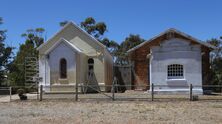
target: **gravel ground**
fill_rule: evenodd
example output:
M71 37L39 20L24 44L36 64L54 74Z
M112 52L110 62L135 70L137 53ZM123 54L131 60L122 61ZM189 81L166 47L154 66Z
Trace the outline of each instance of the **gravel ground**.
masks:
M7 103L0 103L0 124L19 124L23 123L36 124L44 124L48 123L55 124L69 124L73 123L78 124L82 123L93 124L114 124L112 123L119 124L125 123L128 124L135 124L145 123L143 124L151 123L158 124L165 123L196 124L207 124L211 123L216 124L222 123L222 101L199 101L191 102L187 100L183 101L178 100L176 101L153 101L155 102L147 101L115 101L107 100L101 101L91 100L87 99L76 102L72 99L65 99L61 100L44 100L41 102L34 100L30 100L22 102L20 101L15 101Z

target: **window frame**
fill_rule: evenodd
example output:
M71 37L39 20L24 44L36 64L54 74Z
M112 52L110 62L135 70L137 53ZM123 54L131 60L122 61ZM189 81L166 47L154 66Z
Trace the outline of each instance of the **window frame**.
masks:
M184 66L181 64L171 64L167 66L167 79L170 80L179 80L184 79Z

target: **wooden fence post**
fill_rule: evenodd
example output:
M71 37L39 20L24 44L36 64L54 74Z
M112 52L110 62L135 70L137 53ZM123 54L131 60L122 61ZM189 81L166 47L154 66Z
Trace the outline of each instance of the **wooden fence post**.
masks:
M11 98L12 94L12 87L9 87L10 95L10 103L12 98L12 96Z
M151 98L153 102L154 99L154 84L152 82L151 87Z
M78 83L76 81L76 92L75 101L78 101Z
M112 98L113 102L115 99L115 92L116 87L115 83L116 85L115 81L116 83L116 79L115 76L113 81L112 88Z
M43 85L40 85L40 101L42 101L43 91Z
M190 101L194 100L193 99L192 95L193 97L192 92L193 87L191 83L190 86Z

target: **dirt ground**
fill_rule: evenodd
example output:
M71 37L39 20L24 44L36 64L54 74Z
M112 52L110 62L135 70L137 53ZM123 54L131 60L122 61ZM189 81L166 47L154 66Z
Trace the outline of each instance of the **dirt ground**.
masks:
M105 100L101 101L95 100L83 100L76 102L72 99L65 99L61 100L44 100L40 102L36 100L29 100L23 102L19 101L0 103L0 124L19 124L23 123L36 124L73 124L71 123L78 124L82 123L91 124L126 124L135 124L145 123L143 124L152 123L156 124L167 123L172 124L176 123L185 124L207 124L211 123L216 124L222 123L222 101L195 101L191 102L187 100L167 101L135 101L117 101Z

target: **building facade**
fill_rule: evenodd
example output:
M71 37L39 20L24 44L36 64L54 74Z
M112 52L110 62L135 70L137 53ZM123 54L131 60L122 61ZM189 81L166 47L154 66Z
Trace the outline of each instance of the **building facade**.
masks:
M208 80L209 68L209 55L210 51L214 49L214 47L191 36L179 31L175 29L168 29L168 30L141 44L129 50L128 53L130 61L134 64L133 73L135 78L134 83L136 85L148 85L147 87L143 87L143 89L148 89L152 84L157 85L153 87L155 91L189 91L189 85L191 84L195 87L192 89L196 92L203 93L202 86L203 84L207 84Z
M105 46L72 22L66 24L63 28L50 39L38 48L39 54L39 66L40 76L43 80L39 84L44 86L44 90L48 91L53 90L61 90L68 91L66 90L74 91L74 87L76 84L89 85L95 86L96 84L98 90L110 90L108 89L104 89L104 86L112 84L112 68L113 62L112 57L107 50Z

